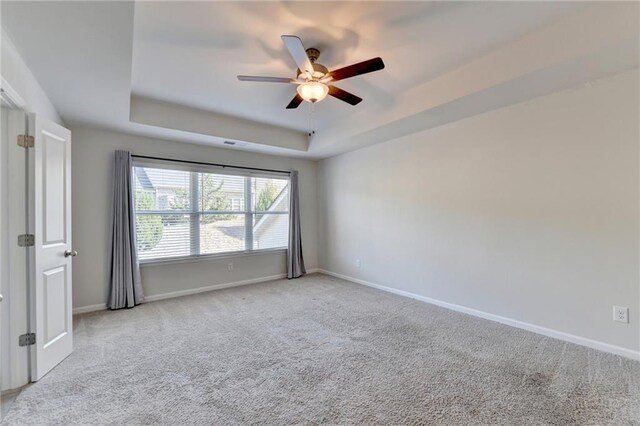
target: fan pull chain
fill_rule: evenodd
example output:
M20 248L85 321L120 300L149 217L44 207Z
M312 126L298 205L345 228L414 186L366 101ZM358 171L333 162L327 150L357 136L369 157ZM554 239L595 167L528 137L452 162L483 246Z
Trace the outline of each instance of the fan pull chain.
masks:
M314 114L315 110L314 103L309 103L309 136L315 135L314 124Z

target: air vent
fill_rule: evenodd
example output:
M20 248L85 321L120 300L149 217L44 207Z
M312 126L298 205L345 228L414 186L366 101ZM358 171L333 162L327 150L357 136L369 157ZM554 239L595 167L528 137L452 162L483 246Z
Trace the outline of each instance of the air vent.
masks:
M225 142L224 140L224 144L234 146L232 145L236 145L236 142L234 141L230 141L226 140Z

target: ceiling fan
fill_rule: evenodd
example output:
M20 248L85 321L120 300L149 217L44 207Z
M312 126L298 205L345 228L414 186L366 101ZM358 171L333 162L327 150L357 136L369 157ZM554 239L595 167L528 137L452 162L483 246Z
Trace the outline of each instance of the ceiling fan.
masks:
M319 50L313 48L305 49L300 38L296 36L285 35L281 36L285 45L298 67L296 78L251 76L240 75L236 77L241 81L284 83L297 84L297 94L287 106L286 109L295 109L301 104L303 100L312 103L319 102L329 95L341 100L351 105L356 105L361 102L362 98L334 86L333 82L384 69L385 65L380 57L375 58L335 70L330 71L323 65L316 62L320 54Z

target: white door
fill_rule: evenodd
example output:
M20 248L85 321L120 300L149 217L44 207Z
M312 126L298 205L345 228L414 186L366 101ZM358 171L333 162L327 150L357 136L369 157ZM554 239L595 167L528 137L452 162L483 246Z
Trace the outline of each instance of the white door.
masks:
M71 243L71 136L70 131L56 124L32 115L30 135L34 135L34 146L31 152L28 177L32 189L29 209L30 223L35 242L32 252L33 261L31 267L32 329L35 333L35 343L32 347L32 380L38 380L69 355L73 350L72 317L72 260L75 255Z

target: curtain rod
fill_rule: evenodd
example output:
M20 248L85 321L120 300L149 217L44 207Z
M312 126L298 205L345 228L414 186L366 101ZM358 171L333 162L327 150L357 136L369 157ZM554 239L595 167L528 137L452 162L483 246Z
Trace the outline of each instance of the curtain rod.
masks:
M136 155L132 154L132 158L138 158L142 159L155 160L175 162L193 164L211 166L215 166L223 168L231 168L248 170L279 173L288 174L292 173L289 171L260 168L249 167L228 165L212 163L201 162L184 160L180 160L158 157L150 156Z

